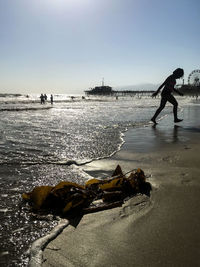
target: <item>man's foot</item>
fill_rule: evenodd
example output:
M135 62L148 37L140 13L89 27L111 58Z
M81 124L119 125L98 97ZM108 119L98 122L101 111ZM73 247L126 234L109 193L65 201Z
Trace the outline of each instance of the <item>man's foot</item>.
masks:
M151 120L154 124L158 124L157 123L155 120L155 119L152 118Z
M175 119L174 122L177 123L183 121L183 119Z

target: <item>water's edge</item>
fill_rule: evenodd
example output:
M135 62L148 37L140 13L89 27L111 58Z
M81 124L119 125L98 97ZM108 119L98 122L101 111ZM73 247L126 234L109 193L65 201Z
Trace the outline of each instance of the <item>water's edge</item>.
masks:
M42 253L45 248L48 244L48 243L54 239L69 225L69 222L66 218L65 220L61 220L57 226L48 234L34 241L31 247L28 252L30 260L29 262L29 266L32 267L40 267L42 263Z

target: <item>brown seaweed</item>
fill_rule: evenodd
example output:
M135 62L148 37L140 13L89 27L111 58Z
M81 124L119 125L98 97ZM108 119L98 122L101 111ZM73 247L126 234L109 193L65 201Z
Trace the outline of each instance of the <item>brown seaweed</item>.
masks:
M56 213L63 216L67 216L70 213L83 213L94 212L122 205L125 198L140 193L150 196L151 185L146 182L146 178L144 173L141 169L133 170L127 178L122 171L120 166L118 165L110 178L102 180L100 179L92 179L88 181L83 185L67 181L64 181L54 186L40 186L36 187L30 192L22 194L22 199L29 203L29 204L36 213L42 210L47 211L50 213ZM100 204L94 204L96 200L102 200Z

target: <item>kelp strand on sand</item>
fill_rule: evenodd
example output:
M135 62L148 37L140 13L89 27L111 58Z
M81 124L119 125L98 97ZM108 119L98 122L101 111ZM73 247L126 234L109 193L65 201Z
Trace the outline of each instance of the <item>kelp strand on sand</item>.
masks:
M63 181L55 186L37 186L30 192L22 194L23 200L29 203L35 213L42 211L50 213L55 213L65 217L66 216L71 213L88 213L111 208L122 205L123 202L126 197L141 193L148 195L150 194L151 186L146 180L144 173L140 168L135 171L131 171L130 175L127 178L123 173L120 166L118 164L111 178L103 180L97 179L93 179L89 180L83 185L67 181Z

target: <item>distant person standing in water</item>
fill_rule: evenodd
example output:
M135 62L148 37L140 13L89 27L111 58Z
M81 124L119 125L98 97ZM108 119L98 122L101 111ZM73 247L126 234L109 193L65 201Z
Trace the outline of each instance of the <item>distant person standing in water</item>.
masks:
M155 97L159 92L162 88L164 85L164 87L161 94L161 100L159 108L157 110L151 120L154 124L158 124L156 123L156 119L157 117L164 108L168 100L173 106L174 121L175 123L183 121L181 120L183 119L178 119L177 114L178 103L172 93L174 91L180 95L183 96L183 94L176 89L174 87L176 83L176 79L182 78L184 74L184 70L180 68L178 68L172 73L174 74L170 75L158 89L157 91L152 94L152 97Z
M42 94L40 95L41 103L42 104L44 104L45 100L44 99L44 95Z
M50 99L52 105L53 103L53 95L51 93Z

